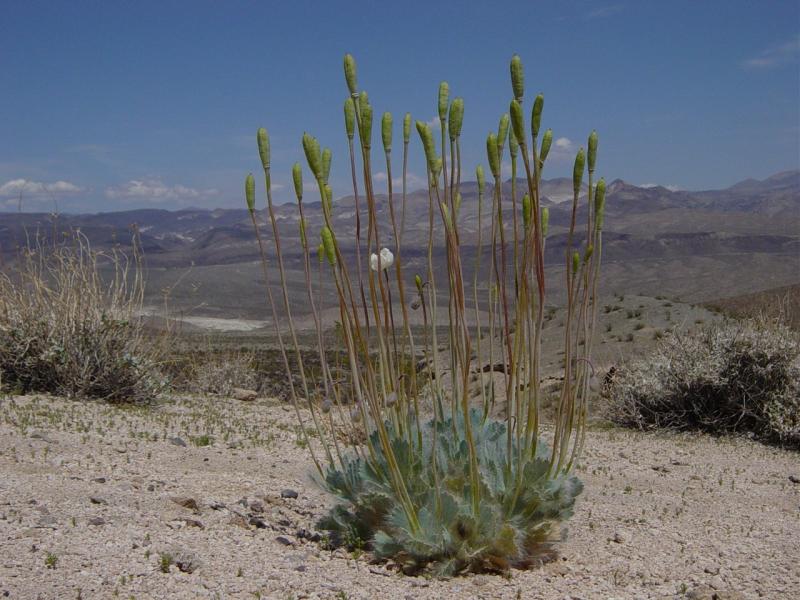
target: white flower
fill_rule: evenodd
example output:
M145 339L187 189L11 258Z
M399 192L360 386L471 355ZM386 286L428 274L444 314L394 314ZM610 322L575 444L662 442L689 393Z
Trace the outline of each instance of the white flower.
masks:
M370 266L373 271L385 270L391 266L394 261L394 257L391 251L387 247L380 250L380 257L373 252L370 257ZM379 266L379 261L380 263L380 269Z

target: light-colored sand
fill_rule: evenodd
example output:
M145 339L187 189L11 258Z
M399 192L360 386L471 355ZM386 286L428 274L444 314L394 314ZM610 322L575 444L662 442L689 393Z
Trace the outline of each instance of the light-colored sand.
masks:
M311 463L306 450L299 447L292 412L274 402L245 403L214 399L182 399L150 411L27 397L0 400L0 598L343 598L419 599L466 598L799 598L800 588L800 486L788 478L800 476L800 455L746 441L717 440L701 436L647 435L616 430L590 432L581 476L587 488L578 501L568 540L560 545L561 559L538 570L512 573L510 577L480 575L443 581L404 576L339 550L331 553L298 534L303 527L309 531L330 500L310 481ZM168 552L193 573L183 572L174 564L161 573L160 555ZM205 434L215 438L209 446L196 446L190 438ZM182 507L172 499L179 496L197 501L197 510ZM298 491L298 499L280 497L286 487ZM170 435L184 439L186 448L169 442Z

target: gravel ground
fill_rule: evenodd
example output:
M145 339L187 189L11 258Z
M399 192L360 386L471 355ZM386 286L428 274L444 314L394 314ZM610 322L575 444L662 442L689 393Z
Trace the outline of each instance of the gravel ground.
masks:
M558 561L530 571L513 571L509 577L482 575L443 580L404 576L371 561L368 553L357 558L341 550L330 552L314 541L314 521L330 502L310 479L312 463L299 438L292 412L275 401L240 402L235 400L178 398L155 409L126 409L40 397L0 398L0 598L310 598L355 599L526 598L580 599L609 598L800 598L800 456L744 440L719 440L701 436L642 434L616 429L590 431L580 475L586 484Z

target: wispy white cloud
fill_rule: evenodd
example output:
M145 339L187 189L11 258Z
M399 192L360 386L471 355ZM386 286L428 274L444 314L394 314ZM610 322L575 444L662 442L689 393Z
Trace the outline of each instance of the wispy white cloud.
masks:
M178 184L174 185L166 185L159 179L148 179L144 180L131 180L120 185L106 188L105 194L108 199L121 199L129 201L142 201L156 203L176 200L180 202L195 199L202 199L217 195L219 191L215 189L197 189Z
M440 119L438 115L425 122L433 129L439 129L440 127Z
M407 173L406 181L408 189L411 190L423 188L427 188L427 182L425 178L412 173ZM378 183L386 183L388 179L387 174L381 171L374 174L373 177L374 181ZM393 191L401 191L402 187L402 177L394 177L392 179Z
M757 55L741 62L743 68L753 70L767 69L776 67L795 62L800 56L800 33L792 39L781 43L775 44L767 48Z
M8 181L0 187L0 196L10 196L27 195L34 196L51 195L72 194L84 191L81 187L70 182L61 180L50 183L39 182L21 178Z
M605 18L621 12L624 7L622 4L614 4L599 7L592 10L584 15L585 19L589 20Z

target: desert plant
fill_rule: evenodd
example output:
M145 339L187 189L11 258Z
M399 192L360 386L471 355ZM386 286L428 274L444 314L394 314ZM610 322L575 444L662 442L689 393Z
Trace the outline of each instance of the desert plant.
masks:
M308 133L301 140L308 166L319 190L323 219L317 250L320 274L324 264L336 295L346 378L334 377L325 354L326 337L317 310L325 288L313 282L310 235L305 220L301 165L293 167L307 295L314 317L322 380L310 382L305 373L288 295L281 242L273 208L269 140L266 129L258 129L257 143L264 174L267 213L274 252L267 251L256 205L254 176L245 178L245 196L257 238L278 345L288 372L293 352L301 381L289 393L321 483L341 501L320 523L334 544L351 545L361 539L380 557L394 558L408 573L426 568L441 575L529 566L548 557L583 486L572 473L583 447L592 367L589 354L594 336L605 195L605 181L594 182L598 137L593 131L574 161L572 219L564 233L567 304L564 320L564 372L555 412L552 445L541 440L542 366L541 339L545 316L546 283L544 257L549 214L540 204L540 181L553 138L553 131L540 129L544 96L534 98L528 132L522 110L524 89L522 65L518 55L511 60L513 101L485 145L494 186L488 187L482 167L476 168L478 231L473 265L463 255L459 218L462 205L461 133L464 113L463 99L450 100L448 83L441 83L438 96L439 144L426 122L415 122L424 153L428 179L427 272L408 277L403 269L403 222L411 116L403 118L403 187L399 200L392 184L393 118L384 112L380 127L387 186L388 223L380 223L373 177L373 108L365 91L358 89L354 59L348 54L343 62L349 95L343 106L356 205L354 244L339 244L329 172L332 154ZM503 199L501 164L507 146L511 161L512 197ZM577 224L578 204L588 166L588 196L585 225ZM481 260L488 250L489 286L481 299ZM421 311L422 327L412 328L409 309ZM277 269L282 307L271 291ZM441 267L434 249L442 240L445 264ZM524 168L524 189L517 190L517 168ZM366 217L364 240L359 205L364 200ZM477 383L479 401L473 404L471 382ZM310 441L305 422L310 418L315 439ZM494 385L495 372L502 374L502 384ZM498 407L506 418L494 420ZM449 326L436 327L445 318Z
M618 423L643 429L669 428L679 430L697 430L715 433L748 433L765 440L800 447L800 343L796 334L781 324L760 319L746 321L730 320L705 326L694 332L684 333L674 332L661 340L654 354L618 369L609 393L609 417Z
M71 397L103 399L112 402L142 402L154 398L165 384L159 369L163 349L162 342L145 329L142 316L143 282L138 246L134 242L134 255L129 257L117 251L102 253L93 251L83 234L75 233L72 239L55 246L33 243L21 253L14 270L0 275L0 383L6 389L23 393L30 391L47 392Z

